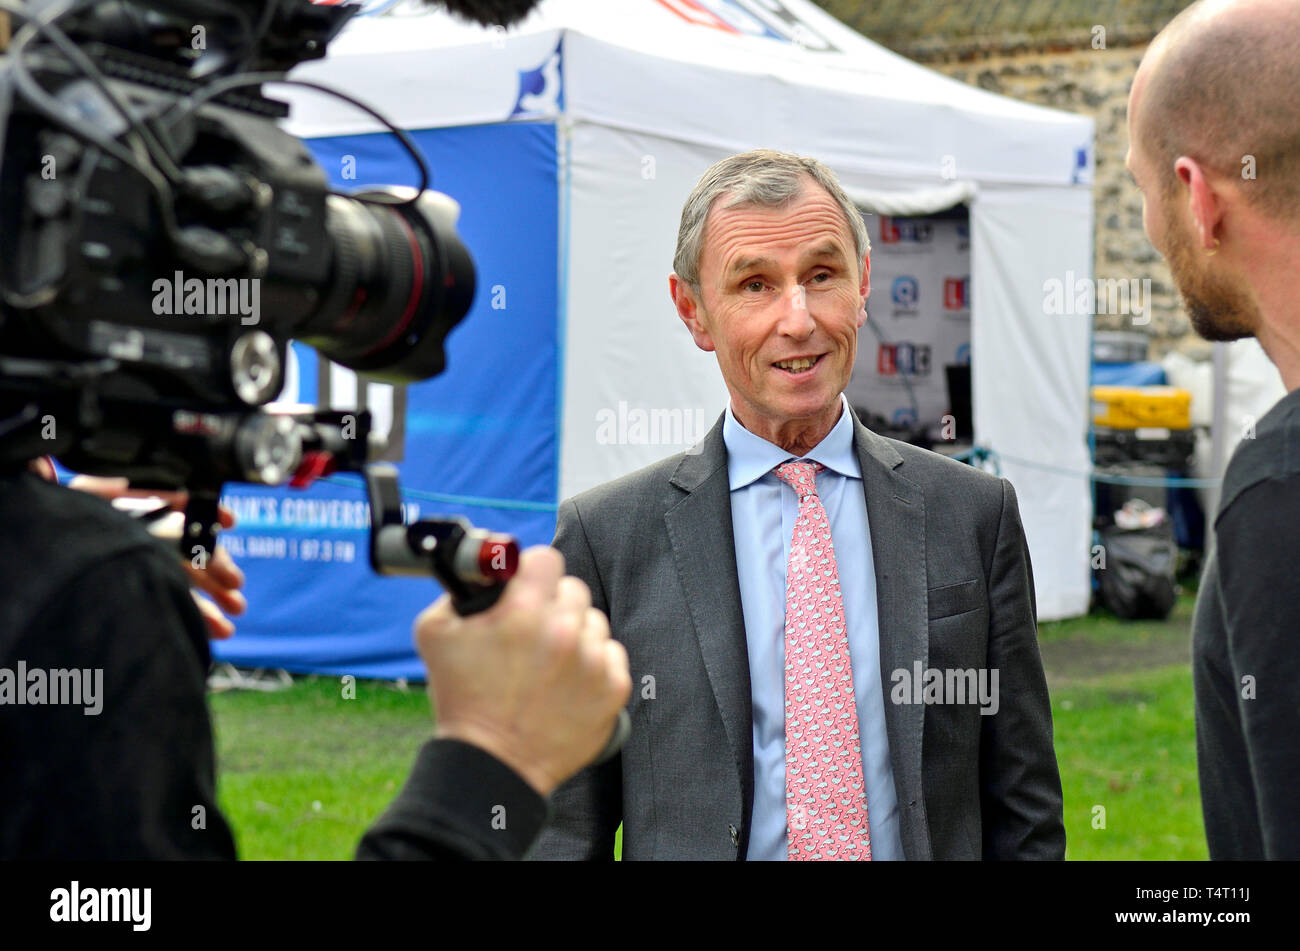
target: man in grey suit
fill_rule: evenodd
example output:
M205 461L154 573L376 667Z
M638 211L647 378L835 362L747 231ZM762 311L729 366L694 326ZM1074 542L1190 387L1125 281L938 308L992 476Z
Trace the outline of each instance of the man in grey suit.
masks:
M670 289L678 314L701 349L716 353L731 403L699 446L563 502L554 542L628 651L633 680L632 733L619 756L579 774L553 794L553 816L531 854L533 858L610 859L619 822L623 823L623 859L774 859L843 856L883 859L1063 858L1065 842L1049 702L1038 646L1031 566L1013 489L1006 480L868 431L844 400L869 291L869 244L861 218L828 168L815 160L761 149L726 159L707 171L684 206ZM804 642L804 609L831 630ZM806 593L809 562L830 580ZM832 673L808 654L831 658Z

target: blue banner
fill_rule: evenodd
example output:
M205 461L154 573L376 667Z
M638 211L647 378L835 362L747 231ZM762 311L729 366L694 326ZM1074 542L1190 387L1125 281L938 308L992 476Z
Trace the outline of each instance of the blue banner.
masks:
M437 378L408 387L404 460L398 463L408 519L458 513L482 527L514 533L524 546L551 541L558 477L558 214L555 127L550 123L516 123L409 133L428 156L436 187L461 203L460 232L475 261L478 283L472 311L447 337L448 368ZM216 658L243 666L283 667L291 671L384 678L424 679L410 636L413 618L442 592L433 581L375 576L368 562L368 509L359 477L340 474L305 490L229 485L222 501L235 510L240 524L222 539L247 575L248 614L238 619L235 638L214 644ZM419 183L413 163L390 133L310 140L309 145L340 191L369 185ZM301 402L316 401L317 356L309 347L294 343Z

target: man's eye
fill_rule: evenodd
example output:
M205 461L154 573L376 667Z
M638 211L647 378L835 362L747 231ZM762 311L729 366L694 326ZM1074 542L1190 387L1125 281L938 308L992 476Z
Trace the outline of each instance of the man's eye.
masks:
M831 275L829 272L822 271L824 272L819 272L813 276L812 280L815 282L823 282L830 279Z
M746 290L751 290L757 292L762 290L763 286L762 282L757 280L747 282L744 286Z

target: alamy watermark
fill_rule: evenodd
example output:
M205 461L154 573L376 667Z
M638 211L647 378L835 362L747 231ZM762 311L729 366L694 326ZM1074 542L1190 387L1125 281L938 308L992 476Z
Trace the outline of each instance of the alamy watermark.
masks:
M152 302L153 314L163 316L239 316L242 325L257 325L260 320L260 280L256 278L209 278L205 280L197 278L187 278L178 269L171 278L159 278L153 282L152 289L155 295Z
M891 675L892 687L890 697L893 704L936 704L949 705L980 704L980 715L995 715L999 708L999 669L923 668L919 660L914 662L912 669L895 669Z
M617 408L601 408L595 415L596 429L595 438L598 445L694 445L707 433L709 420L703 408L629 408L627 401L619 401Z
M150 887L114 888L101 888L83 887L74 879L68 888L57 888L51 891L50 920L54 922L75 923L81 922L94 923L130 923L134 931L149 931L151 926L151 905L152 891Z
M84 707L83 713L87 716L97 716L102 712L103 692L103 668L60 669L29 668L25 661L19 660L15 668L0 667L0 705L78 705Z
M1043 313L1050 315L1130 315L1135 326L1144 326L1150 322L1151 279L1121 279L1076 277L1075 272L1066 270L1064 280L1051 278L1043 282Z

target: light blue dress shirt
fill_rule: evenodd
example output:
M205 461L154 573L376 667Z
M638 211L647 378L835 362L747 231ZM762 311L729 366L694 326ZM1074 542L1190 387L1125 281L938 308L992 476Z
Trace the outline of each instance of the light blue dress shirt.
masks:
M790 453L743 428L728 405L724 422L735 549L750 668L753 718L754 800L747 859L751 860L784 860L787 856L787 821L785 775L785 603L787 564L798 508L796 493L772 472L775 466L794 458ZM816 476L818 493L829 518L846 619L861 744L873 860L902 860L896 792L890 763L879 658L879 623L873 558L860 466L854 449L852 419L842 396L842 412L837 424L819 445L802 457L827 467Z

